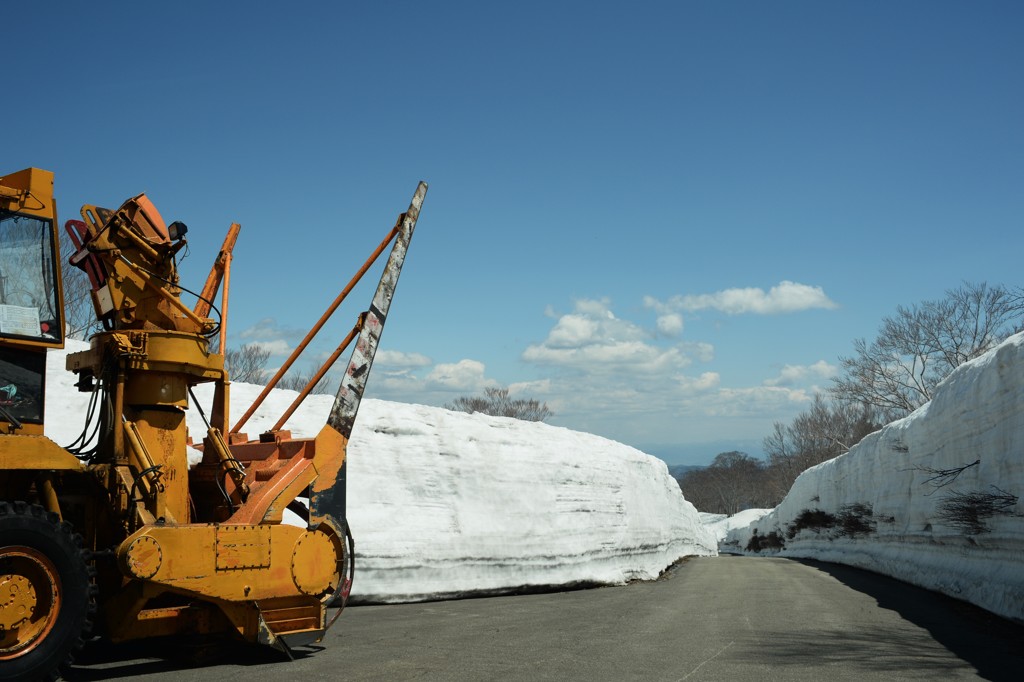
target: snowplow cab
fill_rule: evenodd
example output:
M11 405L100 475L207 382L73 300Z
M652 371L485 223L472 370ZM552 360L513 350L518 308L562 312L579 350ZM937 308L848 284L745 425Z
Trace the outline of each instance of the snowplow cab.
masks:
M34 167L0 177L0 428L4 432L15 430L24 435L41 435L43 422L44 382L46 349L64 347L64 317L52 173Z

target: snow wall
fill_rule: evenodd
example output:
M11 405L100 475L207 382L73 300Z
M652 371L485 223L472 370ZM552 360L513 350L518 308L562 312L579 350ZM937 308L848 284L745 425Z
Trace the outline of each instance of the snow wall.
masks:
M350 448L349 517L357 538L359 565L353 596L361 600L390 601L504 591L512 588L586 583L619 584L635 579L652 579L684 555L716 554L716 544L662 461L622 444L594 436L544 424L379 401L364 402Z
M745 551L755 531L766 551L788 556L819 559L861 567L965 600L1020 623L1024 621L1024 506L1018 498L1024 494L1024 334L1018 334L983 356L959 367L936 389L932 401L905 418L870 435L845 454L803 472L776 510L744 527L731 530L720 548L724 551ZM967 467L954 479L934 479L938 472ZM991 514L984 512L984 499L1002 508ZM961 516L957 523L942 512L956 509ZM973 505L958 495L980 494ZM813 515L817 509L835 518L831 527L825 515ZM783 549L772 548L778 539L785 543Z
M508 592L530 588L623 583L636 579L652 579L684 555L716 555L718 545L661 460L619 443L596 436L540 423L452 412L440 408L364 399L348 449L348 517L356 543L356 571L351 602L400 602ZM75 392L73 375L64 370L64 352L51 352L48 363L47 434L61 444L71 443L81 430L87 395ZM326 421L334 396L312 395L286 424L295 437L315 437ZM252 436L270 428L295 397L295 391L275 390L242 429ZM235 382L231 387L231 415L240 417L262 388ZM191 434L198 440L207 430L193 405L186 416ZM196 387L196 397L209 415L212 392L209 385ZM69 342L69 351L81 350L85 344Z

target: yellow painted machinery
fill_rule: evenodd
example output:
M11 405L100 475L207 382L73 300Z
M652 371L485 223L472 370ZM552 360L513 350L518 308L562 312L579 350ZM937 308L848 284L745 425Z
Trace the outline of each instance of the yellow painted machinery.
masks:
M247 412L232 426L229 422L229 378L224 366L226 312L231 256L240 226L232 225L194 306L184 304L175 257L185 247L187 227L178 221L167 225L145 194L129 199L116 211L85 205L81 218L65 224L75 250L68 261L88 274L93 306L103 330L91 337L89 349L67 355L66 364L90 399L86 415L59 415L84 421L83 437L64 448L44 435L46 352L64 346L62 280L52 174L36 168L0 177L0 680L53 679L92 633L117 641L168 635L225 633L288 652L295 646L319 641L330 624L328 605L344 606L354 570L353 543L345 515L345 450L427 186L420 182L411 204ZM345 340L273 428L251 441L240 429L359 280L390 244L391 250L372 302ZM327 424L314 439L297 439L283 428L290 414L354 339L356 343ZM207 425L206 434L188 434L185 410L199 409ZM213 385L211 404L204 410L192 390L205 382ZM305 527L282 523L286 508L306 519ZM189 467L188 448L202 451L202 460ZM213 303L220 292L221 312Z

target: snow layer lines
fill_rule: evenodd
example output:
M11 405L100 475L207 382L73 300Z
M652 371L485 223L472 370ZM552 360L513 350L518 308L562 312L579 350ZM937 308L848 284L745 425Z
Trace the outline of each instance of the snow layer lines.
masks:
M653 579L682 556L717 554L716 538L706 529L661 460L614 441L550 425L370 399L363 401L348 450L348 516L356 541L357 562L352 602L403 602L564 586L623 583L636 579ZM63 353L51 352L48 365L47 434L59 443L70 443L79 433L87 396L75 392L73 375L65 371ZM314 437L325 424L334 396L312 395L284 426L296 437ZM275 390L245 426L250 435L270 428L296 395L295 391ZM231 389L232 415L241 415L258 393L261 387L233 382ZM197 437L207 431L197 410L191 408L186 416L191 433ZM210 414L210 386L199 386L195 395Z
M1024 510L1020 498L1024 493L1024 334L1015 335L984 356L958 367L936 390L932 401L905 418L870 435L845 454L804 471L777 509L747 526L730 531L722 546L723 551L742 551L757 545L785 556L820 559L862 567L965 600L1019 622L1024 622Z

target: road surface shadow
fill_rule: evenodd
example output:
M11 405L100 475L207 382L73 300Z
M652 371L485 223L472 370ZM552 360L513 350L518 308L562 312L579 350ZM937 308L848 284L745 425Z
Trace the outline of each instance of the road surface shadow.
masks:
M68 682L80 682L117 679L191 669L199 669L220 665L249 666L287 662L287 655L268 647L215 638L204 641L176 638L161 638L114 644L98 639L88 642L62 678ZM323 647L315 645L293 649L292 654L296 661L313 654Z
M882 575L858 568L806 559L791 559L828 574L849 587L875 599L879 607L894 611L906 620L928 631L935 641L960 658L973 666L983 678L991 680L1024 680L1024 627L971 604Z

